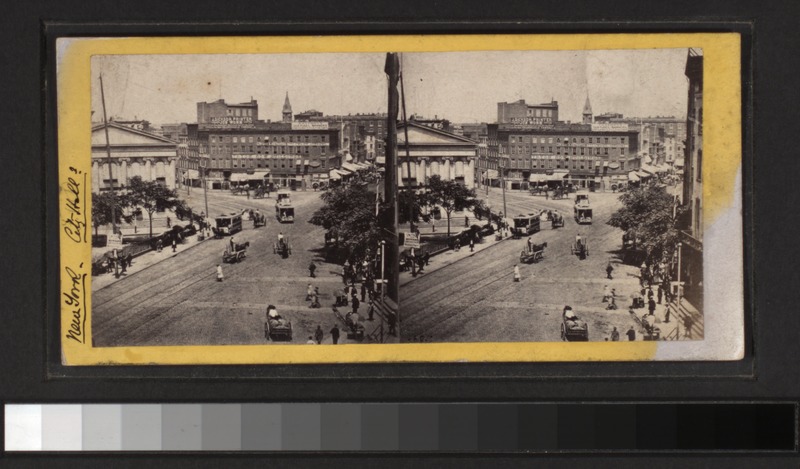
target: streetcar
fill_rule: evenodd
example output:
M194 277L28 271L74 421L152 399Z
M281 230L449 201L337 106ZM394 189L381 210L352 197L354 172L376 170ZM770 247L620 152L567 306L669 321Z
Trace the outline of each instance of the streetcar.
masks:
M215 218L215 226L213 230L216 236L219 237L226 235L232 235L242 230L242 215L233 213L232 214L219 216Z
M540 214L530 213L526 215L521 214L513 217L513 222L512 233L515 238L531 235L540 231Z
M275 208L277 220L282 223L293 223L295 217L294 208L291 199L291 192L287 189L279 189L276 196L277 198Z

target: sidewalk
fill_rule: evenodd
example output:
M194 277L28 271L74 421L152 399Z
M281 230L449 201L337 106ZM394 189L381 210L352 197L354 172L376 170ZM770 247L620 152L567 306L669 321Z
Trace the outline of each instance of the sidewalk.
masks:
M399 272L399 283L400 287L420 277L452 264L460 260L471 256L496 244L513 238L510 236L498 242L494 234L483 238L482 242L474 245L474 252L471 252L469 245L463 246L457 251L450 249L443 251L431 256L429 262L421 272L417 270L417 277L413 276L411 271ZM423 234L426 232L420 230Z
M172 246L166 246L159 252L152 250L133 258L131 262L131 266L127 267L126 272L122 274L117 278L113 272L107 273L92 277L92 291L95 292L125 278L127 276L143 270L168 258L174 257L204 241L198 241L197 234L184 239L183 243L177 245L176 253L172 253ZM212 238L205 238L207 240Z

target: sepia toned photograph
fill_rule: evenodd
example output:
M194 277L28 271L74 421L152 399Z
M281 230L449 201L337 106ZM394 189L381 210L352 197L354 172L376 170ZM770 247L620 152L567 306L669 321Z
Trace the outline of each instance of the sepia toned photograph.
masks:
M385 223L384 177L387 100L383 54L329 54L261 55L176 55L96 56L92 58L92 334L94 346L383 343L397 341L396 295L387 295L389 286L394 286L394 258L394 227Z
M434 118L404 121L409 133L399 133L400 191L409 191L399 210L400 231L412 234L401 253L400 302L403 342L605 341L704 340L702 210L703 50L683 49L407 54L405 58L410 112L420 111Z
M62 189L62 344L74 363L321 363L446 361L728 360L742 357L744 320L742 259L740 83L735 75L738 37L721 35L704 39L666 34L647 38L598 35L591 49L577 36L493 36L474 43L454 36L424 37L410 50L354 38L310 38L299 48L281 38L185 38L166 47L158 37L121 40L72 39L63 41L59 80L59 140ZM704 108L710 142L703 158Z

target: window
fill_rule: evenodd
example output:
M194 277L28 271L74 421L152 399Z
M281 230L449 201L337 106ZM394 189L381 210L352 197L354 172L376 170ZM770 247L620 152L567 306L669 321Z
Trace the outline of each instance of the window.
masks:
M553 148L551 145L549 148L548 146L548 151L549 153L553 153Z
M696 176L696 181L698 182L702 182L702 150L698 150L697 155Z
M251 135L249 138L249 143L253 143L254 141L254 139Z
M581 143L585 143L585 139L583 138L581 138L580 141Z
M238 142L238 138L237 137L233 137L233 143L237 143Z
M604 139L604 143L608 144L609 143L609 139L607 137Z

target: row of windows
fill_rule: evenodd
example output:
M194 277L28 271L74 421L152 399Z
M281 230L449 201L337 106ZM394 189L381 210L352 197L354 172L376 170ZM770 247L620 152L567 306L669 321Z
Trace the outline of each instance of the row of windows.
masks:
M276 169L291 169L296 167L294 159L272 160L264 160L244 159L240 160L218 159L211 159L211 168L249 168L253 169L257 168ZM326 168L326 161L322 159L320 169L325 170Z
M211 135L210 138L211 143L217 143L218 140L221 143L243 143L266 142L270 141L270 136L221 136ZM288 143L310 143L327 142L327 135L300 135L294 136L290 135L288 138ZM287 136L274 136L272 142L287 142Z
M575 160L570 161L561 159L555 160L541 160L511 159L509 168L514 169L567 169L582 170L600 168L600 167L587 162ZM620 170L625 171L625 163L620 161Z
M252 109L250 108L227 108L227 115L232 116L252 116Z
M249 145L235 145L231 146L225 145L215 145L210 147L211 154L246 153L271 155L269 154L287 154L300 153L308 155L312 147L305 146L295 148L283 146L265 147ZM320 151L319 154L325 156L327 147L320 147Z
M554 153L552 145L547 147L543 146L538 147L525 145L526 146L512 146L510 149L510 154L523 155L533 152L537 152L537 147L539 153ZM587 151L587 147L571 147L571 155L584 155L586 154L591 155L609 155L609 147L588 147L588 153ZM564 147L562 153L562 147L556 147L555 154L562 154L566 155L570 154L570 147ZM619 155L624 155L626 151L624 147L619 149ZM617 154L616 152L612 152L612 154Z
M528 116L539 117L552 117L553 113L553 110L549 109L533 108L528 108L527 110L527 114Z
M554 137L536 137L514 136L510 136L510 143L554 143ZM588 137L588 143L620 144L625 144L625 137ZM555 143L561 143L562 141L569 144L570 138L568 137L562 138L557 136L555 139ZM572 143L578 143L578 139L576 136L571 138ZM579 143L585 143L586 138L581 136Z

